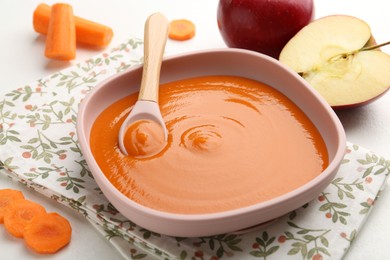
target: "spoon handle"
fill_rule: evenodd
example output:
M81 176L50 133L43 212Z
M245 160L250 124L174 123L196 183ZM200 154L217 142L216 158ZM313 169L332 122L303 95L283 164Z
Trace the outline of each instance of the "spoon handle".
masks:
M143 71L140 90L138 100L144 100L153 101L158 103L158 98L159 82L161 65L169 28L169 23L166 17L160 13L155 13L149 16L145 24L144 39L144 60Z

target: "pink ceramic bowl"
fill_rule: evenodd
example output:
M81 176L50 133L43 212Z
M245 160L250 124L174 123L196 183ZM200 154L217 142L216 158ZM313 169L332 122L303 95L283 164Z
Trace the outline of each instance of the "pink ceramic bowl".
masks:
M124 72L118 74L99 84L83 101L79 110L77 125L77 132L82 152L97 183L109 201L125 216L138 225L155 232L175 236L204 236L236 231L250 227L274 219L299 207L315 198L333 179L343 158L346 144L345 135L342 125L334 112L324 99L299 76L273 58L251 51L230 48L195 52L169 57L163 60L161 75L161 83L187 78L208 75L235 75L253 79L268 84L284 94L299 106L312 121L320 132L326 144L329 155L329 166L317 177L299 188L288 193L265 202L242 208L218 213L206 214L176 214L158 211L138 204L126 197L113 186L105 176L95 161L90 149L89 142L91 128L97 116L108 106L114 102L134 92L138 91L142 74L142 66L136 66Z

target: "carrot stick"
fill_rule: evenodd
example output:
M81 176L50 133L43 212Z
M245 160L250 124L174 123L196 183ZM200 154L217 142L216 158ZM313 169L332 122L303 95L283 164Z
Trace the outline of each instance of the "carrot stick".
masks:
M46 41L45 56L48 58L62 60L71 60L75 58L76 54L76 42L75 25L73 15L73 9L69 4L59 3L53 5L52 9Z
M7 206L5 210L4 221L4 225L7 231L12 235L19 238L23 237L24 230L26 226L34 216L41 214L46 213L45 208L39 204L29 200L22 199L13 202Z
M170 39L181 41L188 40L194 37L195 35L195 25L190 21L185 19L181 19L179 20L173 20L170 22L169 31L168 35Z
M113 36L113 32L111 28L107 26L88 20L75 16L74 15L74 19L76 28L76 39L77 43L81 43L95 47L106 47L111 41ZM34 12L33 17L33 26L35 31L42 34L46 35L48 31L49 22L51 15L51 7L48 5L43 3L38 5Z
M14 201L21 199L24 199L24 197L23 193L17 190L9 189L4 189L0 190L0 223L4 223L4 218L5 210L8 205Z
M56 213L46 213L35 216L26 227L24 231L24 238L26 245L34 251L38 253L45 254L50 254L56 252L65 246L70 242L72 230L70 224L67 219Z

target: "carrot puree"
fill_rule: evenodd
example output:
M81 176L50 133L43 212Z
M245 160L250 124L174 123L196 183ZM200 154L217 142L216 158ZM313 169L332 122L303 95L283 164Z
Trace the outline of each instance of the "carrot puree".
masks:
M149 208L171 213L196 214L219 212L240 208L268 200L289 192L308 182L320 174L328 164L328 156L325 144L317 129L302 111L284 95L263 83L240 77L228 76L209 76L182 80L161 85L159 94L161 112L169 131L168 139L161 151L143 158L132 155L126 156L120 151L118 144L119 128L137 99L137 92L114 103L100 114L96 120L91 131L90 143L92 152L101 170L115 187L132 200ZM135 142L144 141L150 136L146 134Z
M126 131L124 138L124 145L127 152L130 156L137 158L147 158L153 156L158 153L164 148L165 144L165 139L164 132L161 126L157 123L153 121L149 120L138 120L130 125Z

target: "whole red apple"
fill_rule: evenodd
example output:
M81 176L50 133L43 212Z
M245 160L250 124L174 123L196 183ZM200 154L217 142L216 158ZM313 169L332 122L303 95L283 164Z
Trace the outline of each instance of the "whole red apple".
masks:
M302 28L314 19L314 7L313 0L219 0L217 11L217 16L218 26L224 41L228 47L242 48L252 50L266 54L278 59L280 52L286 43Z

